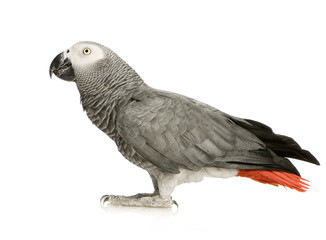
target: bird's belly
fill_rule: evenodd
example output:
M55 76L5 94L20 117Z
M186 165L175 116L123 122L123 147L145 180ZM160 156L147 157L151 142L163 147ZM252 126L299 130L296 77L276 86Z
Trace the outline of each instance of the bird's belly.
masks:
M237 176L239 170L235 169L229 169L212 167L203 168L198 171L193 171L185 169L179 169L180 173L176 174L166 174L166 173L156 175L160 194L162 198L166 198L171 196L171 194L176 186L185 183L194 182L198 182L202 181L204 177L227 178Z
M218 168L214 167L208 167L206 168L202 168L201 170L197 171L193 171L184 169L180 169L180 173L178 174L177 175L177 183L178 185L184 183L194 182L198 182L202 181L204 177L225 178L233 177L237 175L239 170L235 169Z

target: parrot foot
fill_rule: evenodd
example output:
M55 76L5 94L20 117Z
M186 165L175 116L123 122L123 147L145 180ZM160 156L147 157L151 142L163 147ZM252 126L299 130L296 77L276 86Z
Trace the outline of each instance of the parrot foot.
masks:
M178 207L178 205L176 201L172 200L172 198L162 198L158 195L150 194L136 194L138 195L130 196L122 196L108 195L104 195L101 199L101 203L102 207L106 207L109 204L117 206L142 207L165 208L172 208L174 204Z

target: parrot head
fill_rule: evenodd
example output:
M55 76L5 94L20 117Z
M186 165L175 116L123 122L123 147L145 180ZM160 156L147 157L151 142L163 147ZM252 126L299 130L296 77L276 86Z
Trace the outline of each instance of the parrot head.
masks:
M93 42L81 42L77 43L67 50L57 55L53 60L50 66L49 73L51 78L53 73L59 78L68 81L76 81L79 77L84 75L88 72L94 72L94 68L99 65L97 64L100 60L105 59L109 51L110 50L101 45Z

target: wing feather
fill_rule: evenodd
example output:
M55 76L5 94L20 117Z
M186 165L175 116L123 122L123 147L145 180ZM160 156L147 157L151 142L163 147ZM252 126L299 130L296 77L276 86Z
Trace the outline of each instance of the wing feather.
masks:
M119 111L117 121L117 128L120 135L140 156L158 167L162 170L172 173L178 173L180 168L184 168L196 171L204 167L216 167L250 169L281 170L299 174L289 160L279 157L270 151L262 141L252 133L229 119L227 115L209 106L183 96L171 93L150 89L142 92L137 98L138 102L132 101Z

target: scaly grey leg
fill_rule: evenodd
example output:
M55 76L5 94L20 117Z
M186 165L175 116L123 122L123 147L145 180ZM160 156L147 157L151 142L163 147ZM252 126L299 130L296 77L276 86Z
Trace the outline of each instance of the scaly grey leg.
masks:
M148 194L136 194L138 195L130 196L124 196L106 195L101 198L101 204L102 206L106 206L106 204L110 204L118 206L122 206L141 207L145 207L166 208L172 208L174 203L178 207L177 203L171 198L172 197L163 199L160 195Z

